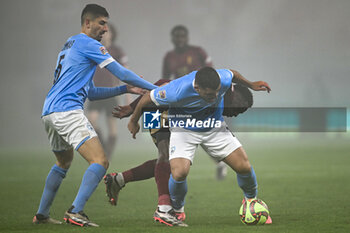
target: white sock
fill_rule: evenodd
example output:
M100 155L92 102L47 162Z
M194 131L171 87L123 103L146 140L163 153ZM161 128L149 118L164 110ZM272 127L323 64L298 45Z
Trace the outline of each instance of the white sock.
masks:
M167 212L171 210L172 208L172 206L170 205L158 205L158 209L162 212Z
M246 201L258 198L256 196L252 198L245 197L245 199Z
M121 187L124 187L125 185L124 177L123 177L122 173L118 173L116 177L116 180Z
M179 209L174 209L176 213L177 212L184 212L184 206L183 206Z

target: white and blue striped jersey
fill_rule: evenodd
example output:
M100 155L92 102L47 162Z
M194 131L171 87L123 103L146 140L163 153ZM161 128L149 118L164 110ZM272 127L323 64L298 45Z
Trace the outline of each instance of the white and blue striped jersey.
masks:
M208 119L223 121L223 117L222 114L224 105L223 100L225 93L231 86L234 75L229 69L217 69L221 82L221 87L218 94L218 97L214 103L210 103L201 98L194 88L194 84L195 76L197 71L194 71L182 77L172 81L168 84L157 88L151 91L150 95L153 102L158 106L169 106L169 120L176 120L185 119L190 116L193 119L204 121ZM183 127L192 130L200 130L203 128L193 127Z
M78 109L83 109L83 105L87 97L89 88L91 86L92 78L98 65L102 68L114 61L103 45L101 43L85 34L83 33L70 37L64 45L58 56L53 85L46 98L44 103L42 115L47 115L53 112L60 112Z

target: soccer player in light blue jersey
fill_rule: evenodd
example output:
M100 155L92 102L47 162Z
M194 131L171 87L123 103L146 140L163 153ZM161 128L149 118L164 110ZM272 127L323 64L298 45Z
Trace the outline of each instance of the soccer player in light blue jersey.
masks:
M168 215L177 212L184 212L185 197L187 192L187 185L186 178L189 173L193 161L196 148L200 145L212 158L218 161L223 161L237 173L237 179L239 185L243 191L245 197L243 201L256 198L257 194L257 182L255 173L242 146L236 137L231 133L223 120L223 97L225 93L231 86L232 82L248 87L253 90L258 91L266 91L270 92L270 87L266 82L262 81L251 82L246 79L238 72L234 70L224 69L220 69L216 70L207 66L173 81L166 85L155 89L142 97L129 121L128 127L134 138L139 130L140 127L138 121L142 114L142 108L153 102L158 106L169 106L169 125L171 133L169 147L169 156L171 171L171 175L169 181L169 191L173 209L168 210ZM167 215L158 209L155 213L158 217ZM271 218L266 222L271 224Z
M89 164L83 178L77 195L71 207L64 215L64 220L69 223L81 226L99 226L90 220L82 210L104 175L109 164L95 131L83 113L83 105L86 99L95 100L108 98L128 92L142 93L141 88L150 90L156 88L156 86L144 80L131 71L123 67L112 58L100 41L107 30L107 23L109 15L105 8L95 4L88 4L83 10L81 16L81 33L69 38L59 53L55 71L53 85L45 100L42 114L42 118L53 151L56 157L57 161L48 174L38 210L33 219L33 223L53 223L58 224L62 223L49 217L51 205L62 181L66 174L73 159L73 149L79 152ZM108 70L122 81L140 88L134 88L127 86L123 86L111 88L95 87L92 80L93 75L97 65Z

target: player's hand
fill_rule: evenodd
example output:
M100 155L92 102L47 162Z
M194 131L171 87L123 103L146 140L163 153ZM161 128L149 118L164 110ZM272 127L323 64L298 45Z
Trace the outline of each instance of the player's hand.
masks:
M128 128L130 132L131 133L133 138L136 139L136 135L139 131L140 127L138 122L133 122L135 121L130 120L128 124Z
M271 89L269 85L267 85L269 84L263 81L255 81L257 82L252 82L251 89L255 90L256 91L268 91L266 92L270 93Z
M143 95L148 92L147 91L147 90L141 88L128 85L127 86L127 92L132 94L136 94Z
M115 112L114 110L112 113L112 114L114 117L122 119L122 118L129 117L133 112L133 110L131 106L130 105L126 105L124 106L120 106L114 107Z

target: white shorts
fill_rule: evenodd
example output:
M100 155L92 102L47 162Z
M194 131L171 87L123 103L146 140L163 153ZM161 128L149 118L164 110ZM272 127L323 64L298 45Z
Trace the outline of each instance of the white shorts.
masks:
M55 112L48 115L42 117L42 120L45 126L45 129L48 135L52 150L56 152L63 151L73 148L76 150L86 141L91 138L97 136L96 132L81 109L62 112Z
M175 128L171 128L170 142L169 147L169 160L176 158L185 158L191 161L192 165L196 148L200 145L213 159L217 161L221 161L238 148L242 146L238 139L232 134L225 123L226 122L222 122L221 128L215 128L209 131L205 132L199 132L183 129Z

